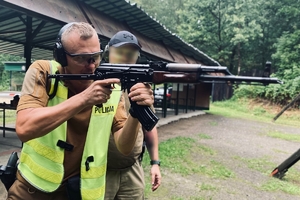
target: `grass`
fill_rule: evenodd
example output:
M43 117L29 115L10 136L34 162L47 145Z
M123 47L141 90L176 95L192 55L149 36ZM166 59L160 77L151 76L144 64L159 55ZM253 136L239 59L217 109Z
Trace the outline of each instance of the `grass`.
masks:
M234 173L221 163L213 159L213 156L217 154L213 149L198 143L195 139L186 137L177 137L165 141L160 143L159 147L159 151L162 168L161 166L161 170L162 176L167 175L163 173L172 174L176 174L183 177L190 176L204 175L208 177L220 179L232 178L235 176ZM155 194L150 191L151 186L149 181L150 177L149 172L151 167L147 164L150 162L148 152L146 152L144 158L143 163L145 174L145 180L146 184L145 195L146 197L158 195L155 192ZM217 189L211 185L205 184L200 186L200 190L209 190L214 191ZM207 135L200 133L199 137L207 139L211 138ZM160 193L167 193L166 189L163 184L159 190L163 191ZM183 199L202 199L204 198L198 197L186 197ZM181 197L174 197L174 199L181 199Z
M171 197L171 200L211 200L213 198L207 198L209 199L202 197L190 197L187 199L186 197L182 198L184 197Z
M210 122L210 125L213 126L217 126L218 124L215 120L214 122Z
M211 184L203 183L199 186L199 187L201 191L206 190L211 191L215 191L219 189L215 186Z
M249 168L260 172L266 175L270 175L271 171L276 167L276 164L269 161L269 157L265 157L248 159L237 156L233 158L237 159L235 160L240 160L244 162L247 166Z
M203 133L200 133L199 136L200 139L212 139L212 137Z
M284 140L291 141L300 142L300 135L293 134L281 132L279 131L269 131L267 134L267 136L275 138L283 139Z
M6 125L10 124L15 123L16 119L16 111L14 110L6 110L5 113L5 121ZM2 114L4 113L0 112L1 118L0 122L1 126L3 125L2 116Z
M216 152L210 148L203 145L197 144L196 140L191 138L185 137L176 137L163 142L159 146L160 158L164 167L172 171L172 172L180 174L184 176L191 175L195 173L199 173L203 169L197 164L200 163L195 160L193 155L212 155Z
M276 178L271 177L264 183L260 186L258 186L258 189L266 191L276 192L277 191L281 191L288 194L295 195L300 195L300 189L299 191L300 182L299 180L300 172L292 168L290 168L286 174L287 176L283 177L281 180ZM248 167L249 168L258 171L267 176L269 176L273 169L279 165L269 161L269 158L265 156L265 157L251 159L247 159L239 157L234 158L243 161Z
M221 163L217 161L213 160L211 160L208 165L201 165L201 170L202 174L208 175L209 176L213 178L223 179L226 178L231 178L235 177L234 173L226 167Z
M199 133L192 138L182 137L176 137L160 143L159 148L160 158L162 162L161 172L163 177L173 177L174 179L189 178L210 180L209 179L219 180L231 178L236 178L234 173L223 164L216 159L218 152L211 148L202 144L201 141L208 139L213 139L211 136L204 133ZM299 191L300 182L299 180L300 174L296 169L290 168L285 177L281 180L269 176L272 171L279 163L272 163L270 157L265 156L258 158L250 158L234 157L238 160L252 170L260 172L266 179L258 187L256 183L250 184L259 190L270 192L282 192L293 195L300 195L300 189ZM232 100L221 102L216 102L211 104L209 113L228 117L241 118L264 122L271 123L273 118L280 110L273 110L272 107L259 102L244 99ZM145 154L143 163L145 174L146 189L145 190L145 197L151 199L151 197L163 199L172 199L177 200L184 199L212 199L212 196L219 191L218 185L214 185L209 182L200 182L190 186L196 189L199 189L199 196L192 194L186 196L176 195L169 192L171 187L176 188L176 182L166 183L163 178L163 183L157 192L151 193L149 181L150 179L149 172L150 168L149 164L149 156ZM290 111L282 115L275 123L300 127L300 112L299 111ZM271 130L263 134L271 137L294 141L300 141L300 135L299 137L294 134L285 133L274 130ZM211 197L201 197L201 191L209 194ZM218 121L210 122L210 126L218 126ZM233 179L234 181L239 179Z
M256 121L267 122L271 123L273 119L276 115L281 109L280 107L268 104L268 103L256 100L242 99L235 100L230 100L218 102L211 103L210 108L207 112L211 114L220 115L227 117L241 118L254 120ZM300 127L300 122L299 124L300 116L300 110L291 110L287 111L276 120L275 123L280 124L293 126Z
M259 188L265 191L270 191L272 192L281 191L288 194L295 195L300 195L299 185L297 185L287 181L281 180L275 178L271 178Z

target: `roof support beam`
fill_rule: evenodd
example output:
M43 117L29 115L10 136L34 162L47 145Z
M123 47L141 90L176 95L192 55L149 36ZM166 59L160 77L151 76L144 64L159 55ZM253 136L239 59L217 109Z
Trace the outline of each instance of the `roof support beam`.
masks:
M19 16L19 18L24 24L26 27L26 20L21 16Z
M33 40L36 36L41 30L45 25L47 22L46 21L42 21L34 31L32 34L31 39Z
M26 26L26 41L24 47L24 56L26 60L26 72L31 64L32 44L32 17L28 16L27 15Z

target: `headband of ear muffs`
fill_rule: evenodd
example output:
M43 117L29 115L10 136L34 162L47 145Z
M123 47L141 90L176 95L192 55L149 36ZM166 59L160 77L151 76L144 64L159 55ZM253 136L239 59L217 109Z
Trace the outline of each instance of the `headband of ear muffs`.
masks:
M62 67L64 67L68 65L66 57L66 54L62 43L61 40L62 35L66 30L67 29L74 24L74 21L63 26L60 30L57 36L53 51L53 56L56 61L61 64Z

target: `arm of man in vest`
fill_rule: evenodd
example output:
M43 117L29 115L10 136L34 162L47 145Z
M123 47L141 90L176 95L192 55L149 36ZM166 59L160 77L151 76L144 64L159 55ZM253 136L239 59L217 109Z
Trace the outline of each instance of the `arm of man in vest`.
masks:
M18 105L18 110L16 122L16 131L18 136L22 142L26 142L32 139L43 136L50 132L60 125L74 116L85 108L100 104L105 103L111 94L111 89L107 86L114 84L119 83L119 79L110 79L95 81L87 88L81 92L69 98L60 104L50 107L46 107L47 103L47 99L43 101L39 99L39 95L47 93L46 85L47 79L45 69L42 69L41 62L35 62L26 73L24 81L24 87L27 94L36 97L30 108L21 109L22 105ZM115 131L115 140L121 153L128 154L132 150L139 127L139 123L138 120L129 116L123 128ZM153 96L151 88L150 88L142 83L138 83L131 88L129 97L140 105L145 105L149 106L153 104ZM39 86L37 92L35 87ZM126 113L125 108L124 111Z
M119 82L119 79L105 79L107 80L96 81L91 84L87 89L80 93L69 98L63 102L57 105L50 107L43 106L39 105L35 105L31 108L22 109L18 111L17 115L16 124L16 131L18 136L22 142L26 142L32 139L40 137L45 135L53 130L63 123L71 118L85 108L92 105L104 103L107 101L105 95L109 95L111 92L109 88L106 88L107 85L112 84ZM28 80L26 79L36 79L38 75L36 75L37 71L35 68L30 68L26 74L24 81L25 85ZM46 76L43 80L44 89L45 90L41 92L46 92ZM37 82L42 80L34 80ZM34 90L34 88L30 89ZM37 93L37 91L33 92Z
M155 127L150 131L146 131L144 128L143 131L145 136L145 140L148 152L151 160L159 160L158 143L158 137L157 128ZM151 167L150 171L151 179L152 191L154 191L159 187L161 183L161 179L160 166L157 164L153 164Z
M113 133L115 140L116 145L119 151L125 155L129 155L133 148L135 144L137 135L140 127L140 124L138 120L130 115L129 115L127 120L126 123L122 129L118 130L113 130ZM154 103L153 97L153 93L151 89L151 86L146 84L141 83L137 83L131 88L129 93L128 96L131 100L136 102L139 105L145 105L150 106Z

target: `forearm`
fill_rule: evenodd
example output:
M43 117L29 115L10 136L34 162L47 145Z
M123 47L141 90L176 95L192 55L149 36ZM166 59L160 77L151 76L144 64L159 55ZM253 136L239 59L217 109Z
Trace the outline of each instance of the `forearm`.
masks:
M135 144L140 125L139 121L137 119L130 116L129 115L123 128L114 133L114 137L116 145L118 149L121 153L125 155L129 155L133 148Z
M159 160L158 143L158 137L157 128L155 127L150 131L144 131L145 137L146 146L149 153L150 159L153 160Z
M76 95L65 101L57 105L52 107L30 108L19 111L17 115L16 124L16 131L18 136L22 142L25 142L35 138L43 136L50 132L66 121L85 108L85 103L83 99L80 95Z

